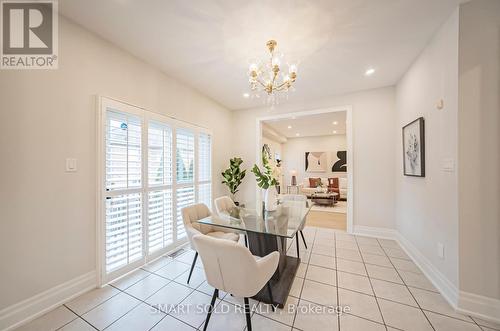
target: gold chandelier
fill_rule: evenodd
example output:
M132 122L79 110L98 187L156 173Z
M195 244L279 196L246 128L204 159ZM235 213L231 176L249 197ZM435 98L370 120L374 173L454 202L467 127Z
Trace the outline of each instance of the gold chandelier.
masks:
M288 72L284 73L281 67L280 68L283 56L282 54L276 54L275 51L277 44L276 40L270 40L266 43L269 53L269 59L260 63L254 63L250 64L248 75L249 77L250 87L253 93L256 97L260 97L259 91L267 93L269 103L276 104L278 100L275 92L279 92L282 91L287 92L291 89L297 78L297 64L288 64Z

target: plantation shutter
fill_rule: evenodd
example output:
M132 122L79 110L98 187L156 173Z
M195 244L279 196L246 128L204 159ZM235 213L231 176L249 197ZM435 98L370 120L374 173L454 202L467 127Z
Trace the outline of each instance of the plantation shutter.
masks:
M99 234L100 285L108 282L184 244L187 238L183 223L181 209L200 201L210 207L212 198L211 161L211 136L204 129L101 96L101 107L99 119L99 159L102 163L99 168Z
M211 172L211 136L206 133L199 133L198 138L198 177L197 179L198 183L197 187L198 193L198 202L206 204L210 209L212 205Z
M173 224L172 177L173 170L172 167L172 130L170 126L160 123L154 121L150 121L148 127L148 252L152 253L168 246L173 243Z
M176 238L179 239L186 237L186 233L183 223L181 209L195 203L194 175L195 163L194 165L195 155L195 136L193 131L181 128L176 130L176 193L177 225L177 233Z
M142 198L140 190L141 182L141 117L135 116L108 109L105 133L105 186L106 190L105 221L105 257L106 271L110 272L142 258Z

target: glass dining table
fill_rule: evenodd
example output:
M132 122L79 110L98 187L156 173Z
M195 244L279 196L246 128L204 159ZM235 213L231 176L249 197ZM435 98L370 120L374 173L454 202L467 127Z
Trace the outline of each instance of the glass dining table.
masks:
M275 211L258 211L252 208L234 207L226 213L210 216L196 221L201 224L231 229L246 235L246 243L253 255L262 257L274 251L278 251L280 255L278 267L270 282L272 290L272 301L265 289L261 290L254 298L257 300L283 307L289 293L296 273L300 263L298 235L304 225L312 204L310 201L282 201ZM297 257L287 255L287 240L296 237Z

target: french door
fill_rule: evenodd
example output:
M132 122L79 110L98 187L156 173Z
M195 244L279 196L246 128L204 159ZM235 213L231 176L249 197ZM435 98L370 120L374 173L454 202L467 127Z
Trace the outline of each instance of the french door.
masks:
M205 129L179 121L118 101L102 97L100 101L99 131L98 138L99 159L98 245L102 285L185 243L187 239L181 215L182 208L200 201L211 207L212 176L211 163L211 133Z

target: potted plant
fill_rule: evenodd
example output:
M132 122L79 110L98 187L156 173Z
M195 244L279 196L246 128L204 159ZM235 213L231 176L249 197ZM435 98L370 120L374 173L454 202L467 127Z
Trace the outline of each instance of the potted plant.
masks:
M257 184L260 188L264 190L264 206L267 211L272 211L277 209L277 194L276 187L279 183L276 177L276 172L271 165L268 158L265 147L264 147L262 151L262 162L263 168L262 170L255 164L251 171L253 172L256 177Z
M222 172L223 182L221 183L226 184L230 192L231 198L238 207L239 203L235 198L236 193L238 192L238 188L246 174L246 170L240 170L240 166L243 162L241 158L235 157L230 159L230 164L229 168Z

